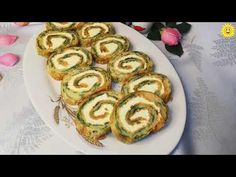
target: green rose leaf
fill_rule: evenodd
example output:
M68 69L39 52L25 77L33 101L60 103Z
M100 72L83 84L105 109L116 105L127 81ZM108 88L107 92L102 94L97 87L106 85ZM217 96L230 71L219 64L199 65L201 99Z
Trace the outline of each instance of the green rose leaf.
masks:
M169 52L174 54L180 57L182 56L184 52L182 46L180 42L178 45L173 46L165 45L166 50L169 51Z
M176 27L181 34L189 32L191 28L191 25L185 22L182 23L177 25Z
M160 27L156 25L156 22L152 27L149 33L148 34L147 38L151 40L161 40L161 36L159 28Z
M156 28L160 31L163 30L161 29L165 27L162 23L158 22L155 22L157 23L153 23L155 24L151 27Z
M166 26L173 28L176 28L176 22L166 22Z

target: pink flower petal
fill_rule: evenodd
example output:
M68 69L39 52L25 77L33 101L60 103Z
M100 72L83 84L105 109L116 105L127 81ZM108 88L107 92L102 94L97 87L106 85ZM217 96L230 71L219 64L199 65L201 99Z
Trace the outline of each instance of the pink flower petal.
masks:
M0 35L0 46L3 45L10 45L14 43L16 41L17 37L16 35Z
M14 66L19 60L18 56L14 55L16 54L9 53L7 53L1 56L0 57L0 64L7 66Z
M28 22L16 22L14 23L18 26L22 26L20 27L25 26L26 26L30 23Z

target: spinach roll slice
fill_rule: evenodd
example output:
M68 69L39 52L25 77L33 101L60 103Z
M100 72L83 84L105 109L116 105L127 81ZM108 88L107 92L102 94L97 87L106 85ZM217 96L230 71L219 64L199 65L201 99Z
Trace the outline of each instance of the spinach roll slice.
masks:
M147 74L137 75L129 79L122 87L122 93L126 95L127 95L130 93L140 91L144 91L151 92L155 94L164 100L165 104L166 103L170 100L172 92L172 86L170 81L166 75L155 73L145 73Z
M103 92L100 92L91 96L86 98L80 105L79 103L79 108L77 114L77 119L75 120L75 124L78 132L87 140L92 143L100 142L99 141L99 140L104 138L106 134L110 132L110 119L115 105L118 101L120 95L118 92L112 91L107 91Z
M49 29L56 30L74 30L79 29L86 23L82 22L47 22L46 25L46 29L49 30Z
M149 57L149 56L142 52L138 51L130 51L128 52L122 53L118 55L111 60L108 65L108 71L112 77L115 82L119 82L121 84L125 82L126 80L135 75L145 73L151 72L153 69L153 62Z
M87 67L92 65L92 61L93 61L91 53L86 49L85 48L77 47L69 47L71 48L66 48L59 51L60 52L55 52L51 55L47 61L47 70L50 75L56 80L62 80L65 75L70 72L76 69L79 69L83 67Z
M77 46L79 44L79 40L77 35L76 33L71 31L57 30L46 30L39 34L36 40L36 44L37 50L39 55L41 55L45 57L49 57L52 53L61 49L66 48L73 46Z
M70 72L66 75L64 77L61 83L61 93L63 100L67 103L71 105L75 105L80 103L83 99L91 95L100 91L105 91L111 89L111 78L109 74L104 69L97 67L88 67Z
M146 137L151 133L159 131L165 124L168 118L168 108L161 98L154 94L149 92L142 91L140 92L135 92L131 93L119 100L114 109L111 119L111 129L114 136L119 140L125 143L129 144L140 140Z
M129 50L130 43L126 37L118 35L108 35L101 38L100 38L94 42L91 49L93 56L98 64L106 64L113 58L117 55L121 53Z
M102 37L108 34L114 34L114 29L111 23L94 22L90 22L83 25L83 27L81 29L76 32L78 32L81 43L82 46L86 47L90 47L94 41L98 39L100 37Z

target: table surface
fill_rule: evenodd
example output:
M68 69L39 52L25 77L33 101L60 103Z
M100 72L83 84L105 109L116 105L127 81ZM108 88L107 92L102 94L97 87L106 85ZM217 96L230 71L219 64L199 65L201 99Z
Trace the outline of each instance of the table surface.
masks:
M191 23L192 27L191 31L183 37L182 43L185 53L181 58L166 52L162 43L158 41L153 41L156 46L161 49L173 65L178 73L182 81L185 90L187 102L187 120L184 133L179 143L171 154L236 154L236 108L236 41L236 37L228 38L221 37L220 32L221 28L224 23ZM24 49L28 41L38 28L38 24L32 24L26 27L17 27L11 23L2 23L0 26L0 34L16 34L19 38L13 46L0 47L0 55L7 52L11 52L17 54L21 59L19 63L10 69L0 65L0 74L4 77L0 83L0 154L82 154L67 144L57 135L43 122L34 109L29 99L24 85L22 65ZM236 27L236 23L232 24Z

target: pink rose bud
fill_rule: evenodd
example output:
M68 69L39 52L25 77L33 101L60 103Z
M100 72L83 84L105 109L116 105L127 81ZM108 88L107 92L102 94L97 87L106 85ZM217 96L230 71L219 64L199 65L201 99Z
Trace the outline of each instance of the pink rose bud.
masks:
M0 57L0 64L7 66L14 66L19 60L19 59L15 54L9 53L7 53L1 56Z
M161 34L161 40L162 40L164 44L171 46L177 45L180 41L181 39L181 35L179 31L175 28L171 28L167 27L169 28L164 28Z
M25 26L26 26L30 23L28 22L16 22L14 23L18 26L22 26L20 27Z
M17 37L18 36L12 35L0 35L0 46L3 45L10 45L14 43L16 41Z

